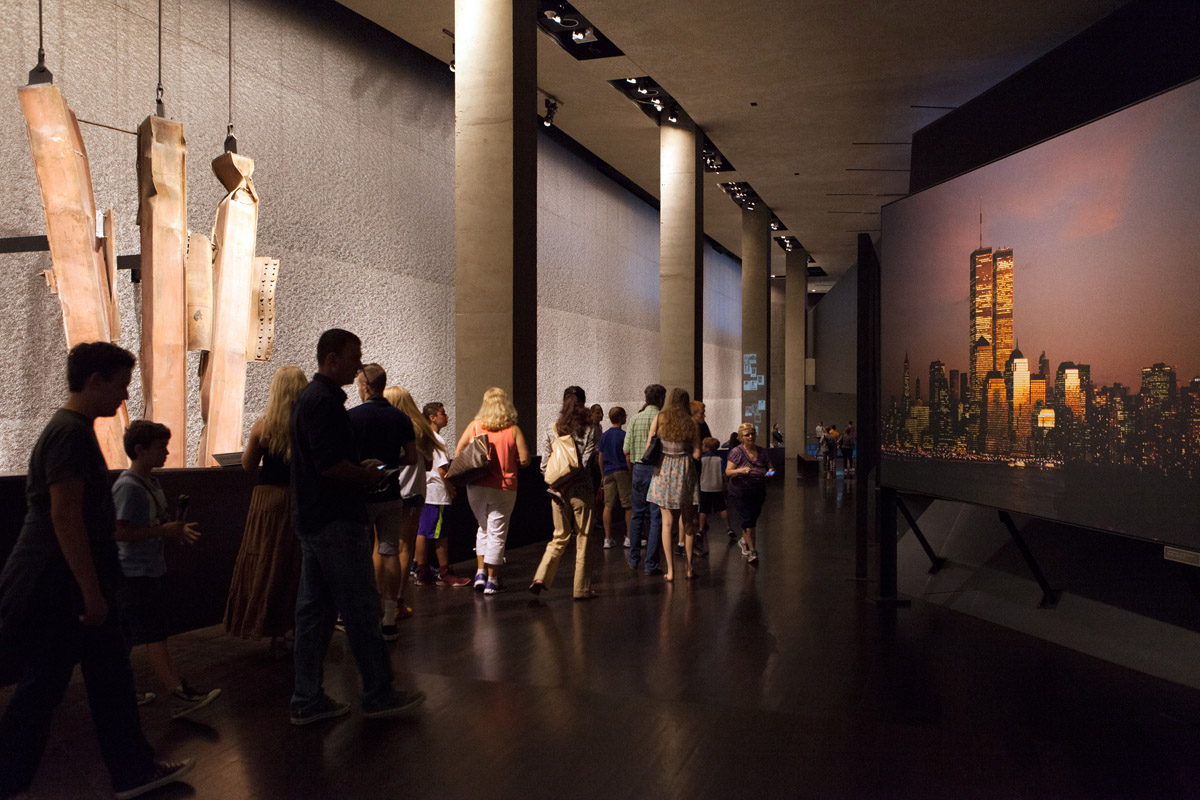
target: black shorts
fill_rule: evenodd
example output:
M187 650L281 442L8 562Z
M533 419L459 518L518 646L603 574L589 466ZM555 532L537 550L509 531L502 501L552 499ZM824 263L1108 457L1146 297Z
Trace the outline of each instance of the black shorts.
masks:
M699 513L706 514L720 513L726 510L726 502L724 492L710 492L700 491Z
M166 607L165 581L163 577L126 577L118 588L117 599L121 620L121 624L127 643L131 646L164 641L170 635L170 623Z

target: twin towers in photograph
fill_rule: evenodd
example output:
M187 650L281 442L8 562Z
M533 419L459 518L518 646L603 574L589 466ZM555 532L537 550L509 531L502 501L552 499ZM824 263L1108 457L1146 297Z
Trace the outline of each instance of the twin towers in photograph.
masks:
M941 359L929 363L927 395L922 395L920 375L914 376L905 354L902 397L892 396L884 412L884 450L897 455L970 461L1004 461L1016 466L1054 468L1069 463L1145 468L1200 477L1200 377L1181 387L1174 366L1158 362L1142 368L1140 386L1092 384L1090 364L1063 361L1053 370L1044 348L1035 362L1025 355L1014 340L1014 251L1010 248L994 250L981 246L969 258L969 326L966 370L949 369Z

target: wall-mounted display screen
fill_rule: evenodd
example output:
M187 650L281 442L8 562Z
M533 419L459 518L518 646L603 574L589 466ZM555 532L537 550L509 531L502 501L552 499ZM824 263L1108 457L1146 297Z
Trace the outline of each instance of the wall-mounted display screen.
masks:
M1192 82L885 207L882 218L882 482L891 487L1200 548L1200 83Z

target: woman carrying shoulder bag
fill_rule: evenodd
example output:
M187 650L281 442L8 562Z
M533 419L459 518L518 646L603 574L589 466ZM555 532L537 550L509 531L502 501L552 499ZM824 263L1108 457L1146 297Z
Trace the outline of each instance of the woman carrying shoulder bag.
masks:
M476 549L477 569L473 587L488 596L507 590L498 574L503 561L511 514L516 502L518 469L529 464L530 460L525 440L517 424L517 412L504 389L493 386L485 391L481 406L474 419L463 431L455 451L455 458L479 435L487 436L490 457L486 475L467 486L468 501L478 524Z
M553 449L568 436L577 456L575 477L558 489L550 488L554 533L547 546L529 590L536 595L551 586L572 532L576 533L576 563L573 595L575 600L585 600L596 596L591 587L592 538L590 534L595 491L591 467L597 452L596 429L583 390L575 385L565 390L559 417L547 432L543 470L544 475Z

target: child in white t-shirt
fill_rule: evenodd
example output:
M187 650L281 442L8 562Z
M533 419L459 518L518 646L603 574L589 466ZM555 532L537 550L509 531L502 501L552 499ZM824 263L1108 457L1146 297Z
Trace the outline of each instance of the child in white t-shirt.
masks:
M721 443L715 438L709 437L702 441L702 455L700 461L700 482L699 525L701 530L706 530L708 515L718 512L726 525L728 534L731 540L736 540L738 535L729 524L724 492L725 486L725 477L724 460L718 452Z
M453 501L455 494L455 487L443 478L450 462L444 441L439 433L449 422L443 403L431 402L423 406L422 413L429 422L435 437L442 447L434 450L432 466L426 476L425 502L419 522L415 548L415 559L417 567L416 584L458 588L472 583L470 578L456 576L449 563L448 541L444 526L447 510ZM429 539L433 540L439 568L435 575L427 560L427 549Z

